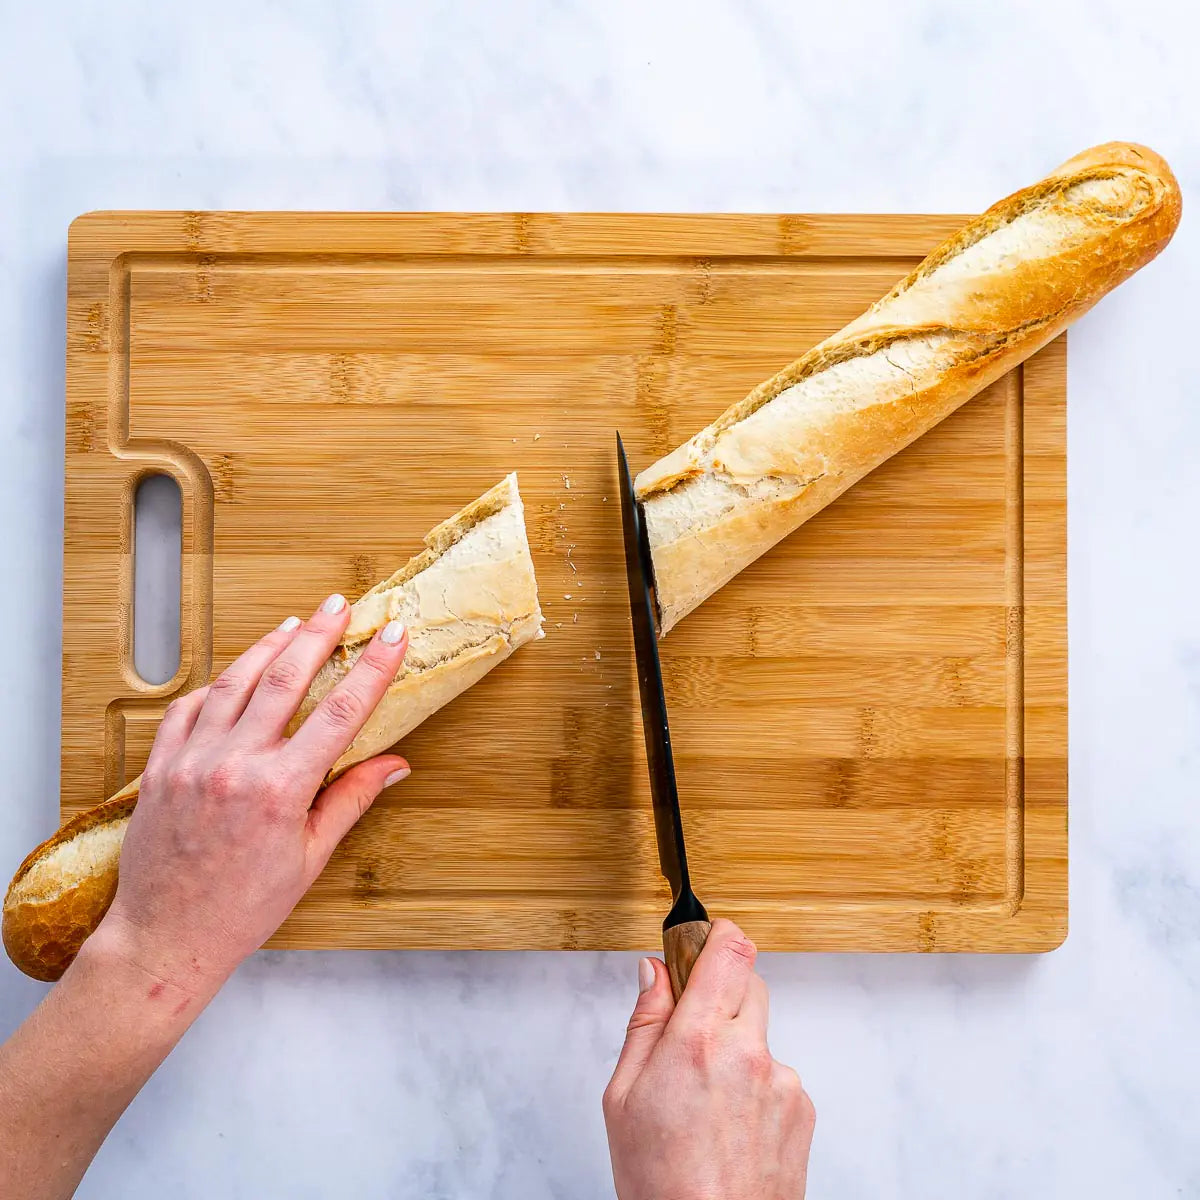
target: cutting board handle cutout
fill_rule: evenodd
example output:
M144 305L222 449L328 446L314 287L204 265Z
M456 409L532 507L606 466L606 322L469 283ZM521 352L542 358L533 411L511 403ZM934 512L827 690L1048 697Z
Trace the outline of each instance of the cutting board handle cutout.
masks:
M214 499L212 479L203 461L189 449L169 443L131 439L113 450L125 473L116 478L123 529L119 574L115 584L121 603L116 648L120 673L128 689L127 702L162 701L208 682L212 659L212 563ZM139 585L138 549L151 573ZM137 632L139 596L146 622L141 638ZM139 528L139 501L149 525ZM149 543L156 543L157 554L146 555ZM174 572L175 578L168 582L162 572ZM157 595L159 603L148 602L148 595ZM137 669L150 663L145 676ZM143 644L148 633L151 645Z
M131 421L135 375L130 367L134 260L122 252L109 261L103 299L88 306L89 332L82 361L68 360L68 392L77 387L84 402L67 405L67 475L77 466L87 481L87 511L81 514L97 549L106 548L104 577L90 580L88 588L112 598L107 620L90 631L88 653L93 675L106 680L107 701L103 715L103 794L108 795L128 781L124 752L130 721L155 724L171 699L209 682L213 653L213 601L214 481L207 462L190 447L168 437L148 436ZM136 670L134 645L136 498L143 481L152 476L169 476L179 488L181 513L177 668L164 682L150 682ZM102 429L108 454L91 453ZM100 360L94 348L107 345L107 354ZM76 611L65 594L64 613ZM69 539L74 517L69 513L66 523ZM70 672L64 665L64 689ZM91 624L86 604L81 611ZM103 377L93 370L102 364ZM72 488L68 483L68 511Z
M177 481L170 475L155 473L143 476L135 491L134 503L133 658L135 671L144 682L153 685L165 684L177 674L180 664L180 593L182 562L182 492Z

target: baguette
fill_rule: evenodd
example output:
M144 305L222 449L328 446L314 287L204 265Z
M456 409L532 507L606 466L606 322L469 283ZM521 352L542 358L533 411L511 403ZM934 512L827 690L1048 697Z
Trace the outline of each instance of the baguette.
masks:
M1174 233L1182 212L1179 187L1167 163L1144 146L1110 142L1076 155L1040 182L1001 201L946 241L863 315L766 381L691 439L639 474L634 486L646 516L662 635L744 568L873 469L1046 344L1108 292L1158 254Z
M349 625L338 648L319 672L291 728L295 728L349 670L373 635L391 619L401 619L409 629L410 645L401 670L367 723L330 771L328 780L393 745L525 643L542 636L542 619L516 476L512 475L425 536L426 549L352 605ZM5 949L16 966L32 977L50 982L60 977L107 910L116 892L121 845L137 801L139 780L134 780L104 803L72 819L24 860L9 886L3 905L2 933Z

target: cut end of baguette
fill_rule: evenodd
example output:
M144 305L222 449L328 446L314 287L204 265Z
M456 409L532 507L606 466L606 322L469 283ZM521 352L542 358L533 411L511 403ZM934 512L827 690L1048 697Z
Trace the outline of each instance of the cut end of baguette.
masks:
M11 882L3 904L2 929L4 948L15 965L31 977L51 983L60 978L105 914L116 892L121 848L138 793L125 789L111 800L72 819L24 860Z
M370 638L390 620L400 620L409 631L409 648L402 667L378 708L330 773L330 780L351 766L387 749L521 646L542 636L543 621L516 474L512 474L426 536L426 549L389 578L363 595L352 607L351 620L341 646L322 669L292 727L298 725L353 666Z

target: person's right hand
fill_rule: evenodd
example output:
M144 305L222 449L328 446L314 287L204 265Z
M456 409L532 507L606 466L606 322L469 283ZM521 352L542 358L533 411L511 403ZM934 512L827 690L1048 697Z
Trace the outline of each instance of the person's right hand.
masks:
M798 1200L803 1197L816 1112L795 1071L774 1061L767 1048L768 995L766 985L754 971L756 948L733 922L717 919L677 1006L673 1002L667 968L658 959L643 959L639 965L640 994L629 1024L625 1043L603 1102L617 1194L620 1200Z

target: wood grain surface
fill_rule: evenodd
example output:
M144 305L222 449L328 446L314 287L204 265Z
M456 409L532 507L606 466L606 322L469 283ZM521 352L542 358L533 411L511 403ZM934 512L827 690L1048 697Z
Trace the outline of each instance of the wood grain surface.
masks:
M669 900L657 867L635 686L615 482L614 426L639 470L869 304L960 222L957 217L589 215L94 213L75 221L69 237L62 778L64 816L103 799L142 768L158 718L171 696L202 683L284 615L308 612L332 589L354 596L408 558L427 529L518 469L548 633L406 739L414 776L379 799L272 944L283 947L655 948ZM1066 929L1065 347L1060 339L853 489L709 601L662 644L692 878L711 914L735 917L764 949L1036 951L1058 945ZM156 471L174 476L183 491L182 667L165 686L147 686L132 669L132 497L138 481Z

